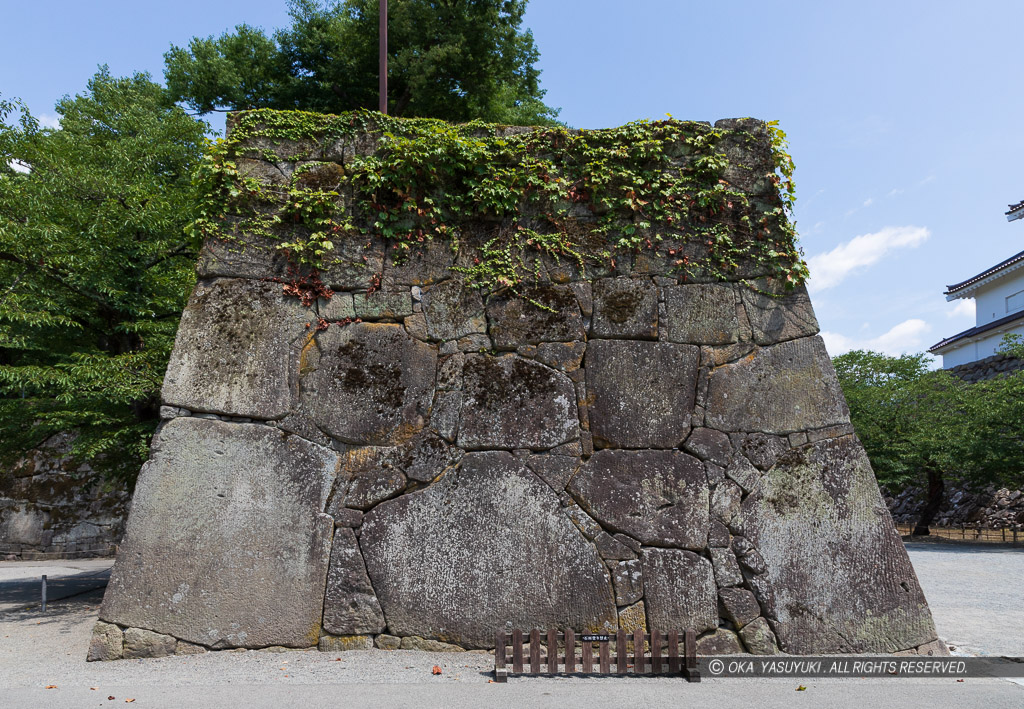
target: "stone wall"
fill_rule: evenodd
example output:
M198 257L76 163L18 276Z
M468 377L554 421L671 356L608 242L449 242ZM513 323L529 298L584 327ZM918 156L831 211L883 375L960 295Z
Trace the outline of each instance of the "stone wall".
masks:
M1014 356L1003 354L997 354L976 361L950 368L949 371L960 378L968 382L976 382L1001 376L1024 369L1024 361Z
M140 656L128 638L145 638L149 654L241 647L397 648L489 648L502 628L572 628L582 631L696 628L700 653L937 652L935 631L927 604L853 429L805 289L786 290L756 265L740 266L731 281L695 282L678 269L685 239L583 263L540 254L529 286L485 291L468 285L460 265L473 263L493 225L453 242L428 241L397 264L375 238L338 244L319 275L334 293L306 304L285 294L288 264L271 238L249 233L205 244L198 266L199 282L185 312L163 389L163 421L138 482L128 529L100 614L90 659ZM747 120L719 122L735 183L770 203L774 167L764 123ZM288 179L295 164L269 163L241 147L238 168L270 185ZM371 154L378 148L372 133L319 153L344 167L355 151Z
M27 560L113 556L123 533L130 499L128 492L119 489L109 490L102 483L91 481L93 471L86 465L76 465L68 456L71 439L69 434L60 434L51 438L8 470L0 472L0 560Z
M983 489L952 488L944 492L943 501L932 523L935 526L955 526L965 525L976 528L1024 530L1024 491L990 487ZM899 524L916 524L922 513L926 502L926 491L920 488L909 488L894 495L886 493L884 497L895 522Z

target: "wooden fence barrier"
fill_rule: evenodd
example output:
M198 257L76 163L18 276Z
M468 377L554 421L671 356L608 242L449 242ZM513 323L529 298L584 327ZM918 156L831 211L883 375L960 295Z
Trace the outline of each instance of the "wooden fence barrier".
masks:
M497 632L495 655L495 681L504 683L509 675L542 675L575 674L589 675L664 674L684 676L689 682L700 682L700 675L696 665L696 632L689 628L682 634L675 630L665 633L653 630L649 633L619 631L614 634L576 633L572 630L559 631L552 629L542 632L536 629L526 632L518 630ZM597 644L596 670L594 650Z

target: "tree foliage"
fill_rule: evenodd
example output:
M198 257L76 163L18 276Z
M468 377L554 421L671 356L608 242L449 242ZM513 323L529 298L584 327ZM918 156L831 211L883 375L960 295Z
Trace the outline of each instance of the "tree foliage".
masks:
M289 0L291 26L268 35L262 30L242 24L218 37L193 38L186 48L173 46L165 56L165 77L172 96L199 112L258 108L293 109L330 113L378 107L378 0L346 0L323 3L313 0ZM520 30L527 0L391 0L389 11L389 113L400 116L432 117L457 122L479 119L496 123L531 125L556 123L557 111L545 105L534 65L539 56L530 30Z
M193 218L196 201L190 178L201 152L205 127L172 103L162 88L143 74L115 79L103 67L90 81L86 93L59 101L60 128L45 128L17 101L0 102L0 456L35 446L55 431L75 430L78 434L73 453L103 472L131 479L144 458L157 417L158 393L181 311L194 279L195 248L183 231Z
M1013 486L1024 484L1024 372L976 383L967 383L945 370L931 371L927 355L917 354L892 357L873 352L855 351L834 358L834 364L851 412L853 424L866 449L880 483L893 487L927 485L930 505L937 509L945 485L980 487L990 484Z

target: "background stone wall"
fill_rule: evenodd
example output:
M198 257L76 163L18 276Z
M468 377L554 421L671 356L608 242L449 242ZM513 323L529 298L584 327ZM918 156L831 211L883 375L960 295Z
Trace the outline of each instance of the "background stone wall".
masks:
M680 254L709 247L679 238L611 258L575 260L539 253L533 284L485 292L468 284L459 264L473 264L490 232L483 226L455 242L427 241L397 264L375 238L337 243L319 276L334 293L318 299L286 296L289 264L271 237L245 233L206 242L163 388L164 420L139 480L127 533L103 605L90 658L137 656L141 636L155 653L266 646L488 648L500 628L569 627L582 631L696 628L703 654L935 651L935 631L927 605L856 436L805 290L786 290L754 262L738 268L733 281L694 282L679 270ZM764 201L771 196L773 165L764 124L749 120L720 122L728 155L734 182ZM238 168L270 185L290 178L292 166L258 159L242 145ZM355 151L374 152L376 136L362 135L328 153L342 169Z
M68 457L70 434L60 434L51 438L8 470L0 472L0 560L29 560L113 555L124 531L130 498L125 490L109 490L101 483L88 483L93 471L87 466L76 466Z

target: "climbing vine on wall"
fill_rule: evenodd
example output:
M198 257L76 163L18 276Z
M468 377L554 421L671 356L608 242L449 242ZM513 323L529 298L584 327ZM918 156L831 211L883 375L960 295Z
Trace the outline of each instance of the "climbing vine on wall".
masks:
M674 120L641 121L608 130L516 129L475 122L459 125L428 119L398 119L367 111L338 115L260 110L234 114L229 138L210 145L200 174L205 200L192 230L196 238L232 239L232 234L262 235L276 240L294 262L316 272L342 239L383 238L395 261L430 241L445 240L455 250L472 250L457 266L474 286L514 289L540 276L538 254L584 267L587 260L612 264L624 255L653 251L673 257L673 272L682 280L736 280L739 270L776 277L792 288L808 276L790 217L794 195L791 158L786 152L785 136L775 123L748 122L740 128L714 128L707 124ZM280 179L262 180L241 167L244 161L279 170ZM730 155L752 158L754 165L730 161ZM732 178L745 180L745 189L731 183Z

